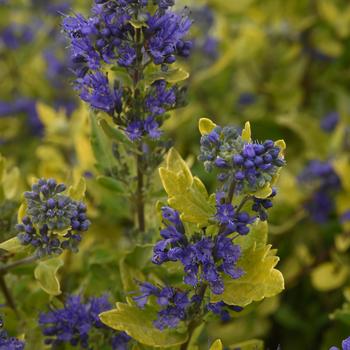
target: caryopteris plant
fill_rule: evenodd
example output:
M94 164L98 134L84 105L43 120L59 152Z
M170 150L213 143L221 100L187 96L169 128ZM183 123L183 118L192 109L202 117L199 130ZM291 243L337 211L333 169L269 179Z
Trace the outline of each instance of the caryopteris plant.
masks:
M274 186L281 168L285 164L284 157L285 144L282 140L274 142L270 140L260 143L252 140L248 122L242 132L233 127L219 127L208 119L201 119L199 125L201 135L201 151L199 159L204 162L205 169L217 172L217 183L215 192L209 195L204 184L198 177L194 177L186 163L174 148L169 151L165 165L158 170L168 198L167 204L159 204L159 210L162 222L159 239L153 248L152 264L165 266L158 275L156 267L149 278L138 282L139 290L128 296L127 303L117 303L117 309L104 312L100 315L102 322L114 329L124 331L141 344L158 347L180 347L187 350L197 329L208 321L209 314L215 314L226 320L252 303L277 294L283 290L284 284L282 275L275 267L279 259L267 243L267 211L272 205L272 198L277 194Z
M15 227L17 234L0 245L4 252L4 262L0 266L0 285L8 305L17 313L16 302L3 277L11 271L36 263L34 275L42 290L50 296L49 307L37 311L36 323L40 329L39 342L28 335L12 339L4 330L0 337L0 350L65 349L76 348L98 350L148 349L152 348L195 349L201 347L208 328L215 318L228 322L244 313L249 305L277 295L284 289L283 275L276 268L279 258L268 243L268 211L277 192L275 186L284 162L285 143L281 140L260 142L252 139L249 121L243 128L217 125L209 119L201 119L198 124L201 135L199 161L203 163L204 170L215 175L214 191L210 195L201 179L193 175L187 163L173 147L162 126L173 110L185 104L185 88L179 84L189 76L181 66L181 61L190 55L192 43L186 38L192 23L187 9L174 11L174 0L96 0L88 17L78 14L64 16L62 27L68 39L75 77L74 86L80 97L90 108L91 145L95 157L97 175L83 173L105 189L126 199L125 203L131 213L124 228L127 251L111 257L103 251L97 259L99 266L114 261L113 272L119 288L115 294L91 295L85 278L77 273L83 266L81 255L72 256L83 245L83 254L89 255L94 247L86 236L91 223L87 216L88 208L97 210L96 192L89 190L83 177L68 188L57 180L41 178L32 181L31 191L24 192ZM73 265L72 270L82 281L78 289L61 282L59 272L66 262ZM250 346L261 349L262 341L252 340L244 344L231 344L235 349ZM159 167L159 178L168 198L164 200L164 193L158 189L156 171ZM221 340L212 344L212 350L222 350ZM112 298L117 301L116 309L109 303ZM151 216L155 207L159 220ZM42 114L52 110L40 107ZM86 204L82 200L86 191ZM78 177L72 172L71 179Z

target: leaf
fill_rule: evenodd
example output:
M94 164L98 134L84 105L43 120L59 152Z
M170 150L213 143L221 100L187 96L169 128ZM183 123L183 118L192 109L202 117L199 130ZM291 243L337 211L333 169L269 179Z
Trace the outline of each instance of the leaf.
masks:
M182 344L186 342L188 338L188 333L180 333L173 329L160 330L154 327L153 323L157 318L157 314L156 310L149 306L146 306L145 309L141 309L135 306L125 304L117 303L117 308L112 310L101 313L99 316L102 322L115 330L124 331L134 339L139 342L146 345L166 348Z
M212 295L212 302L223 301L230 305L246 306L254 301L259 301L267 297L271 297L280 293L284 288L284 280L281 272L274 268L280 259L275 254L275 250L271 250L271 245L265 245L267 237L267 227L265 223L258 222L254 228L254 224L252 230L247 236L238 238L237 242L241 244L242 248L242 256L239 260L237 266L244 270L244 275L238 279L233 279L227 276L224 277L225 292L220 295Z
M275 147L276 146L280 148L280 154L278 155L283 156L284 156L284 153L286 148L286 144L284 140L282 138L281 140L277 140L275 143Z
M5 196L7 199L11 199L15 198L16 194L17 194L19 185L20 177L20 173L19 168L15 167L9 171L4 173L3 178L3 187Z
M247 122L246 121L244 129L242 131L242 140L245 142L251 142L251 129L250 124L251 123Z
M105 176L98 176L97 178L97 182L104 187L109 190L119 193L124 193L125 191L125 185L124 185L119 181L111 177Z
M13 237L1 243L0 244L0 249L2 249L14 254L17 253L22 252L28 249L28 246L23 246L17 237Z
M176 68L174 69L170 69L164 72L164 71L159 70L155 71L152 69L154 71L146 71L145 74L145 79L146 83L151 84L158 80L165 80L170 83L173 84L186 80L189 76L189 73L184 70L181 68Z
M270 183L267 183L265 186L255 192L250 193L253 194L256 198L263 199L267 198L268 197L272 194L272 188Z
M101 127L106 135L107 136L115 141L118 141L126 144L131 147L134 147L134 145L126 135L120 130L116 127L113 126L104 119L99 119L98 123Z
M347 266L337 264L333 262L325 262L314 269L311 273L311 280L314 287L320 291L324 291L322 292L333 290L338 288L344 284L349 274L349 270Z
M77 183L73 186L70 187L68 191L70 197L75 200L79 200L78 201L83 199L86 189L86 182L84 178L82 176Z
M20 223L21 223L23 218L26 214L27 206L26 202L23 202L20 206L18 210L17 217L17 222Z
M211 345L209 350L222 350L223 348L223 347L222 343L220 339L218 339L214 341L212 345Z
M205 118L201 118L199 121L199 130L201 134L202 135L209 134L216 126L217 125L210 120L211 119Z
M330 318L334 320L338 320L341 321L349 326L350 326L350 303L345 303L342 307L341 309L337 309L334 313L330 315Z
M251 339L253 340L250 340L238 343L230 346L229 349L232 350L263 350L264 348L264 342L261 340L255 339Z
M175 149L171 149L167 157L166 168L162 167L159 170L160 176L163 186L169 197L168 201L169 205L180 212L183 220L192 223L204 226L208 224L209 218L213 217L215 213L215 207L210 203L210 199L203 183L197 178L194 179L187 165Z
M262 221L258 220L251 225L250 226L250 233L245 236L240 236L235 239L235 244L239 244L240 245L243 252L253 248L255 247L257 249L263 248L266 246L268 235L268 225L266 221Z
M112 150L112 145L110 139L106 137L105 133L102 128L99 124L95 115L91 113L91 118L90 116L91 124L91 144L95 158L97 163L96 166L100 172L110 172L117 164L116 160L113 155Z
M64 263L61 258L53 258L48 260L40 261L34 271L35 278L39 283L41 287L44 291L50 295L56 296L61 294L60 283L57 276L58 270L62 267Z

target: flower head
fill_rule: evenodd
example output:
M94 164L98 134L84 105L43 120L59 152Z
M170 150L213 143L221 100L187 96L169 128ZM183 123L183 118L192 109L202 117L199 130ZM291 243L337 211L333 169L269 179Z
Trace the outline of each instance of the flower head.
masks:
M84 303L80 296L70 296L67 300L63 308L52 310L46 313L41 313L39 317L39 324L45 337L45 343L50 345L57 346L65 343L74 346L80 346L85 349L94 349L90 346L94 343L90 341L91 335L94 330L100 330L105 338L107 343L111 344L113 350L118 350L125 349L126 343L131 339L125 334L116 332L104 325L99 319L98 315L103 312L111 309L112 307L108 300L107 296L103 296L98 298L92 297Z
M77 246L81 239L81 233L89 229L90 223L86 215L86 207L84 203L72 199L63 193L66 189L65 184L59 184L53 179L41 179L33 185L31 191L25 192L24 196L26 200L26 214L16 228L18 232L18 237L22 244L27 245L31 245L37 249L37 253L41 256L53 254L60 254L63 249L77 250Z
M162 210L163 219L166 226L160 233L163 239L157 242L155 246L152 261L156 264L161 264L168 261L180 261L184 268L185 275L184 282L189 285L196 286L202 281L208 283L213 293L220 294L223 292L223 285L221 273L226 274L235 279L240 277L243 273L242 269L237 268L236 264L241 254L240 246L234 244L231 238L226 237L226 234L221 234L215 237L195 235L191 238L187 238L184 226L180 219L179 214L173 209L169 207L163 207Z

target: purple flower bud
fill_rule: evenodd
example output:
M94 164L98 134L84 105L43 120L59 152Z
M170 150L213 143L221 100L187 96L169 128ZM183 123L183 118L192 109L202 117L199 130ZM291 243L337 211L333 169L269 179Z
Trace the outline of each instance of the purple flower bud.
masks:
M255 153L254 146L251 144L246 144L242 152L243 156L247 158L253 158L255 157Z
M235 165L242 165L244 161L244 159L241 155L237 154L233 156L233 161Z
M215 165L219 168L226 168L227 166L227 162L223 159L221 158L217 158L214 163L215 163Z
M270 148L274 147L274 142L271 140L266 140L263 145L265 148L265 150L272 149Z
M52 209L56 206L56 202L53 198L49 198L46 203L47 207L51 209Z
M239 181L244 180L245 176L245 174L241 171L239 171L235 173L235 179Z
M246 160L244 163L244 167L248 169L253 168L254 166L254 162L250 160Z

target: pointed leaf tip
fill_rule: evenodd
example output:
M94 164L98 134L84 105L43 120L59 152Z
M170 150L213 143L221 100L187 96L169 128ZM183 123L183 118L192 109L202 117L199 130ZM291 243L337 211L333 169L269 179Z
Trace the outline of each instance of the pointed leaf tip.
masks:
M208 118L201 118L199 121L199 130L201 134L202 135L209 134L216 126L216 124L212 122L213 121Z

